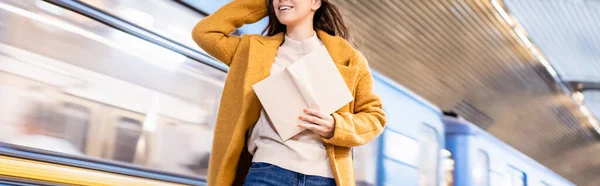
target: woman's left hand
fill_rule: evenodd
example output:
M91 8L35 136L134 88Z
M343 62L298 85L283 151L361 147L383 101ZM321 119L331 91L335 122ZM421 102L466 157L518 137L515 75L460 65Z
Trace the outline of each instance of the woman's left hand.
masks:
M298 124L298 127L307 129L312 131L320 135L325 138L329 139L329 138L333 137L334 133L334 128L335 122L334 118L330 115L325 114L318 110L312 109L305 109L302 111L306 114L298 117L300 120L308 122L310 124Z

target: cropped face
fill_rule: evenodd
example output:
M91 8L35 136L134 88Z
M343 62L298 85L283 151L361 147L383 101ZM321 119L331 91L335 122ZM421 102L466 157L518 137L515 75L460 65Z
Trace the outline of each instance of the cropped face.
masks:
M316 11L318 10L321 4L321 0L273 0L273 6L275 14L280 22L284 25L294 25L307 19L312 20Z

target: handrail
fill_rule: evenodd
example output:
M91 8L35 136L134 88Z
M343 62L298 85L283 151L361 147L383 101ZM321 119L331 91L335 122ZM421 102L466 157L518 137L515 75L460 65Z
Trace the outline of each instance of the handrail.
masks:
M0 142L0 156L5 156L36 161L45 162L53 164L63 165L82 168L99 171L144 178L164 181L189 185L204 185L206 181L204 178L195 177L175 174L163 171L146 168L136 165L109 161L101 159L83 156L77 156L26 147Z
M78 0L44 0L44 1L77 13L102 23L106 25L157 45L178 53L224 72L228 72L228 67L207 54L194 49L161 35L123 19ZM191 30L190 32L190 38L191 36Z

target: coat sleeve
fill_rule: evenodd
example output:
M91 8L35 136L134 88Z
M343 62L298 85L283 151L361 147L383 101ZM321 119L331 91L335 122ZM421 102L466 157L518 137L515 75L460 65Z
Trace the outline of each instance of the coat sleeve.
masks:
M233 55L237 49L241 39L241 37L231 35L236 29L244 25L256 22L267 16L267 6L265 0L235 0L222 7L214 13L198 22L193 29L192 34L193 40L205 51L212 56L229 66L231 65Z
M359 52L354 59L360 67L357 84L355 90L354 113L346 112L332 114L335 120L334 135L330 139L323 138L323 142L338 146L351 147L363 145L378 137L382 132L384 128L386 120L386 116L382 108L382 104L380 99L373 91L373 80L366 59Z

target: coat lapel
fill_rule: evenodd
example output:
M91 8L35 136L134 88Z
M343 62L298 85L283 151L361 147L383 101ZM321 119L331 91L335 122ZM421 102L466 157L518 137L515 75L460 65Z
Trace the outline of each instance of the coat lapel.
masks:
M354 56L355 52L351 45L344 39L340 37L330 35L324 31L318 29L317 34L319 38L323 43L327 49L330 55L335 63L340 65L349 66L348 62L349 62L350 58Z
M283 32L274 36L268 37L261 36L250 38L250 45L249 50L247 72L247 80L250 86L264 79L270 75L270 71L279 47L283 41L284 37Z
M352 64L351 58L357 53L354 49L346 40L342 38L337 36L333 36L323 31L319 30L317 33L320 39L324 44L333 60L335 62L338 69L348 87L350 91L354 94L354 85L357 78L359 68L356 64Z

